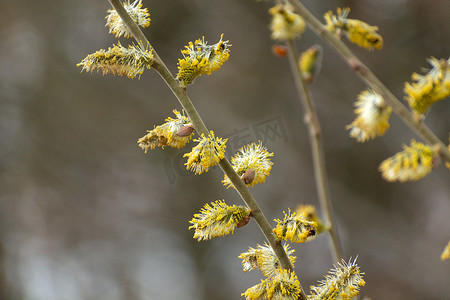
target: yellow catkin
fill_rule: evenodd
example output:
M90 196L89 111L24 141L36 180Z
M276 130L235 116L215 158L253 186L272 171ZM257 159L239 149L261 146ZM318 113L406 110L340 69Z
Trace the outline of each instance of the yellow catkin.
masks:
M356 102L354 111L357 117L351 124L345 127L349 130L350 136L354 138L359 142L365 142L378 136L382 136L389 127L389 118L393 109L386 104L383 98L373 90L365 90L359 94Z
M167 146L175 148L180 148L190 141L192 134L191 130L189 135L179 136L179 130L186 126L192 126L189 118L183 115L176 110L172 110L176 117L175 119L170 117L167 118L165 123L156 127L138 140L137 142L140 148L146 152L150 149L154 149L157 147L163 148Z
M196 40L195 43L189 42L188 46L185 46L185 49L181 51L183 55L183 59L179 59L178 64L178 70L177 78L181 86L184 87L194 82L195 78L203 74L211 75L213 71L217 71L229 58L229 47L231 46L227 41L222 41L223 33L219 41L219 42L213 45L208 45L204 38Z
M432 57L427 60L432 66L431 70L426 75L420 75L416 73L411 74L412 82L406 82L404 87L405 99L412 110L420 114L424 114L429 108L433 104L450 96L450 59L447 60L443 59L439 60L433 57Z
M317 232L317 223L313 222L307 221L304 214L298 214L295 212L291 213L290 209L287 214L283 212L285 216L283 220L276 219L277 224L273 231L274 236L279 240L289 240L295 243L302 243L311 238L315 236Z
M142 8L142 0L137 0L132 3L128 0L122 4L129 15L136 24L145 28L150 25L150 15L147 8ZM118 14L115 9L110 9L106 18L107 20L106 25L110 30L109 32L114 34L118 38L122 36L126 38L133 37L127 26L123 21Z
M308 300L350 300L358 294L361 287L365 285L365 282L362 277L365 273L361 273L359 267L356 263L356 259L352 262L350 258L348 263L343 260L339 263L333 269L329 271L329 274L324 276L325 280L320 281L317 286L311 286L311 295L308 295Z
M131 45L126 48L119 43L108 48L108 50L102 49L94 53L89 55L76 65L78 66L82 66L82 71L91 72L95 70L102 71L103 75L110 74L122 76L126 76L130 78L134 78L141 75L145 68L150 69L153 62L153 55L151 50L144 50L139 46Z
M326 28L330 31L339 34L343 34L352 42L360 46L370 50L377 49L382 49L383 45L383 40L382 36L377 33L378 27L376 26L372 26L360 20L352 19L347 18L351 8L337 8L335 16L332 11L328 11L324 16L326 23Z
M188 228L196 230L193 237L199 241L212 239L212 238L224 236L233 232L240 222L250 214L250 210L246 207L233 205L231 206L227 205L223 200L219 200L210 204L206 204L200 211L200 213L194 215L194 218L190 222L192 225Z
M214 132L210 130L210 134L206 138L203 133L201 137L202 138L194 140L198 142L198 145L193 148L191 152L184 154L184 157L188 157L188 161L184 164L188 167L186 168L192 170L196 174L201 174L208 171L210 167L211 167L219 163L224 157L226 147L226 143L227 139L217 138L214 136Z
M266 177L269 176L273 164L270 159L273 155L273 153L269 153L266 148L262 144L260 140L258 144L252 143L241 148L238 153L231 158L231 163L235 171L241 176L248 170L254 171L254 176L252 180L247 186L253 186L257 184L265 182ZM222 182L227 188L233 185L227 176L225 175L224 179Z
M436 152L434 148L412 140L411 146L404 146L404 150L385 160L380 164L379 169L384 179L388 181L398 181L402 182L419 180L429 174L432 170L434 166Z
M268 10L272 16L272 20L270 24L271 34L272 38L276 40L291 40L295 38L300 36L305 30L306 24L302 17L294 13L290 5L277 5Z

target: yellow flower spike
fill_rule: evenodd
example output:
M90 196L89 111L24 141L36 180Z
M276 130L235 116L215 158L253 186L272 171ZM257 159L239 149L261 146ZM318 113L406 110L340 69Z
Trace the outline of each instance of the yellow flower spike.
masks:
M278 259L273 250L270 246L265 243L263 246L257 245L256 249L249 247L248 252L243 253L238 257L242 259L243 271L245 272L257 269L261 270L265 277L273 277L280 273L280 265ZM283 247L293 265L295 263L296 257L292 255L295 251L294 249L291 250L287 244L284 244Z
M325 226L325 225L318 215L316 209L313 205L300 205L296 208L295 212L299 215L303 214L305 217L307 221L317 223L317 234L319 234L328 230Z
M381 36L377 33L378 27L376 26L372 26L362 21L354 19L348 19L347 17L350 11L350 8L337 8L336 15L333 15L332 11L328 11L324 16L326 23L326 27L330 32L334 32L339 34L344 33L350 41L362 47L366 48L370 50L377 49L381 49L383 46L383 40Z
M254 186L256 184L265 182L265 178L269 175L273 164L270 159L273 155L273 153L269 153L265 147L263 146L260 140L258 144L252 143L241 148L238 153L234 155L231 159L231 163L234 169L240 177L241 175L245 183L250 186ZM228 189L231 185L234 187L229 178L225 174L225 176L222 182ZM253 177L252 180L248 180L250 176ZM255 175L251 174L252 169ZM250 169L250 175L248 171Z
M401 182L418 180L430 173L437 162L437 152L434 148L412 140L411 146L404 145L404 150L396 154L396 155L385 160L380 164L379 169L384 179L388 181L399 181Z
M411 83L406 82L404 87L405 99L409 104L410 108L414 111L420 114L424 114L432 104L450 96L450 59L447 60L443 59L439 60L433 57L426 60L430 63L432 67L428 73L424 75L420 75L416 73L411 74L413 82Z
M208 58L208 64L202 68L202 74L211 75L213 71L217 71L223 64L223 63L227 61L229 57L229 50L226 48L232 45L228 45L228 41L223 41L223 34L222 34L219 42L212 46L211 52ZM199 45L201 45L203 49L208 47L204 39L197 41Z
M359 142L365 142L378 136L382 136L389 127L389 120L392 110L391 106L387 106L383 98L373 90L365 90L358 95L358 99L355 103L355 108L354 112L357 114L357 118L351 124L346 126L346 130L350 130L350 136L354 138Z
M166 146L177 148L183 147L190 139L192 135L192 130L184 129L187 127L192 129L192 126L190 122L189 118L181 114L181 113L174 109L173 112L177 118L175 119L170 117L166 118L165 123L156 127L138 140L138 145L147 153L148 149L154 149L158 147L164 148ZM187 132L187 133L180 136L180 131Z
M267 296L267 282L270 281L270 278L265 280L261 280L261 283L254 286L246 290L245 293L242 293L241 296L244 296L246 300L259 300L268 299Z
M450 162L447 161L445 164L445 165L450 171ZM450 152L450 144L448 147L448 148Z
M321 66L322 54L322 47L318 45L314 45L308 49L301 54L298 64L300 69L301 74L307 83L312 83L315 78L319 72Z
M205 204L203 208L201 209L199 214L195 214L193 219L189 221L192 225L188 228L195 230L194 236L198 241L211 239L217 237L221 237L233 232L237 226L242 220L250 215L250 211L247 207L232 205L234 206L228 206L222 199L209 204Z
M136 24L145 28L150 25L150 16L147 8L142 8L142 0L137 0L132 3L128 0L122 3L125 9ZM110 30L109 32L114 34L118 38L122 36L122 35L126 38L132 37L132 35L128 28L118 14L115 9L110 9L106 18L107 20L106 25Z
M261 283L247 289L245 293L241 294L243 296L248 300L260 300L264 299L275 300L284 300L282 299L291 300L298 299L301 291L300 284L296 275L292 272L283 268L280 273L273 277L270 277L266 279L261 281Z
M302 17L294 13L292 7L289 5L277 5L268 10L273 17L270 25L271 33L272 38L276 40L291 40L295 38L300 36L305 30L306 24Z
M445 260L450 259L450 240L447 245L441 255L441 260Z
M351 258L348 263L343 260L334 267L334 269L330 270L328 274L324 276L326 280L321 280L317 286L311 286L311 295L308 296L308 300L327 300L331 299L340 300L350 300L359 293L360 287L364 286L365 282L362 277L365 273L361 273L359 267L356 263L356 258L352 263Z
M201 64L200 66L198 60L191 61L190 62L188 58L183 58L185 59L179 59L178 66L179 71L177 75L177 79L179 80L181 86L185 87L186 86L192 83L197 76L201 75Z
M295 212L291 213L290 208L287 214L284 212L284 220L274 219L277 224L273 231L274 236L279 240L289 240L295 243L302 243L311 238L315 236L317 231L317 223L313 222L307 221L304 214L298 214Z
M145 68L150 69L153 62L153 55L151 50L142 50L140 46L132 45L128 46L128 49L124 47L119 43L108 48L108 50L104 50L102 49L94 53L89 55L76 65L78 66L82 66L82 71L91 72L95 70L102 71L103 75L110 73L114 75L124 76L125 75L130 78L134 78L137 76L142 74Z
M217 138L214 136L214 132L210 130L210 134L206 138L203 133L201 137L202 138L194 140L199 144L190 151L192 152L184 154L184 157L188 157L188 161L185 165L196 174L200 174L209 170L209 168L219 163L224 157L227 139Z
M180 52L183 54L184 59L179 59L178 66L179 71L177 75L177 79L182 87L186 87L187 85L192 84L195 78L203 74L211 75L213 71L217 71L229 57L229 51L228 47L230 47L229 41L223 41L223 33L219 41L219 42L213 45L208 45L204 38L196 40L195 43L189 42L185 49Z

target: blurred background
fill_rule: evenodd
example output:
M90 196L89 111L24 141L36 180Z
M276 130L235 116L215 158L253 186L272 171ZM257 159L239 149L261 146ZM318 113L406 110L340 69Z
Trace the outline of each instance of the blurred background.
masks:
M181 107L156 72L146 71L139 80L80 72L76 65L87 55L118 42L105 26L106 10L110 8L108 1L40 1L0 1L0 300L51 300L242 299L240 294L263 279L259 271L243 273L239 254L265 241L254 220L230 236L199 243L188 229L190 219L207 202L223 199L230 204L243 204L236 192L221 185L222 173L218 167L198 177L185 170L183 154L194 146L192 142L184 149L155 149L146 154L137 146L136 140ZM317 42L324 47L324 58L321 73L312 87L323 132L331 194L346 257L356 257L367 282L361 294L375 299L450 299L450 263L440 261L440 255L450 238L450 172L442 165L421 181L401 184L383 182L377 169L380 162L399 151L416 136L395 116L391 116L391 127L383 137L360 145L344 129L354 119L353 102L364 86L338 56L309 30L296 44L301 52ZM208 127L218 135L229 137L228 158L245 143L261 140L274 155L274 166L265 183L251 189L269 220L282 217L282 211L302 203L318 205L307 132L287 60L273 55L268 25L271 2L202 0L156 1L143 0L151 15L151 26L144 31L173 74L183 45L202 36L211 43L217 42L221 34L232 43L230 60L215 75L199 77L187 90ZM320 20L324 12L339 6L351 6L350 16L380 27L385 46L381 51L369 51L349 45L374 72L401 99L404 82L427 66L426 57L448 58L450 53L450 1L395 0L315 1L302 1ZM333 264L326 235L304 244L292 245L297 255L296 270L305 289L321 278ZM446 143L450 128L450 101L446 100L433 105L424 122ZM133 41L121 39L123 46Z

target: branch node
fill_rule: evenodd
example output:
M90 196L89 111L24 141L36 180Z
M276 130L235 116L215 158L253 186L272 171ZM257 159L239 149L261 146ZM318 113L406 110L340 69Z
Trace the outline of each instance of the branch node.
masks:
M358 60L354 58L350 58L349 60L348 58L348 63L352 70L359 73L363 76L365 76L367 73L367 68Z

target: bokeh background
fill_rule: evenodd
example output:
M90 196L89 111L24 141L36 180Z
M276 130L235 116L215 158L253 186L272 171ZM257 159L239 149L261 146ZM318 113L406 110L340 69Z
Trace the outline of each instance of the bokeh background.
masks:
M243 273L239 254L265 241L254 221L231 236L200 243L193 239L188 220L207 202L224 199L230 204L242 204L238 194L221 186L222 172L218 167L198 177L184 170L183 152L191 150L192 142L183 150L157 149L144 154L135 141L181 107L156 72L146 71L139 80L80 72L76 65L88 54L118 42L105 27L105 11L110 8L107 0L0 1L0 300L50 300L243 299L239 294L262 279L260 272ZM297 43L299 51L318 43L324 47L324 58L321 73L312 87L323 131L331 193L343 246L347 257L357 257L367 283L361 293L373 299L450 299L450 263L440 261L440 254L450 238L450 172L442 165L421 181L401 184L384 182L376 169L381 161L397 152L415 136L395 115L391 119L391 127L384 137L362 144L349 137L344 127L354 119L352 110L355 96L365 88L338 56L308 30ZM251 189L269 220L282 217L282 211L302 203L318 205L307 133L287 60L272 55L267 11L272 2L202 0L142 1L151 12L151 26L144 31L173 74L183 45L202 36L214 44L223 32L232 45L230 60L214 76L201 76L188 91L208 127L218 135L229 137L228 158L244 143L261 139L269 150L275 153L273 171L264 184ZM372 52L350 46L393 92L402 99L404 82L427 65L426 57L448 58L450 51L450 0L401 0L315 1L302 1L317 17L338 6L351 6L350 16L379 26L385 42L384 50ZM297 259L296 268L304 287L314 284L333 265L326 236L320 236L308 243L295 245ZM438 102L429 112L425 122L443 141L447 141L450 128L450 100ZM121 39L123 45L132 41Z

